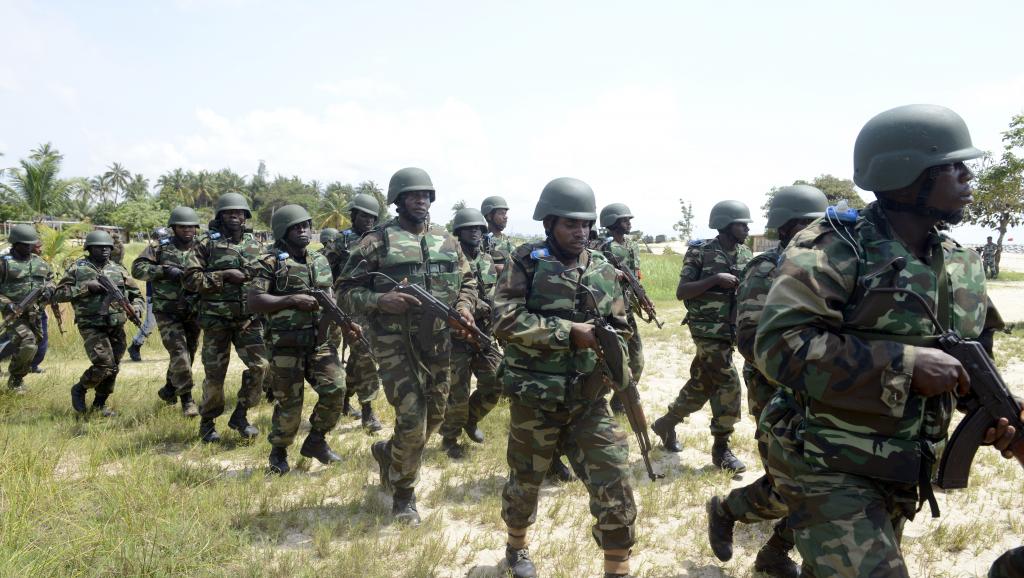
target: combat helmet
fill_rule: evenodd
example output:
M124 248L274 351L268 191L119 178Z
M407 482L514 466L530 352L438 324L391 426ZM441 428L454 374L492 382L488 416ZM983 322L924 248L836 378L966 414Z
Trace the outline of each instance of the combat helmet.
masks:
M361 193L354 196L351 203L350 211L360 211L364 213L369 214L375 217L379 217L380 209L379 203L375 197L369 194Z
M533 220L541 221L548 216L557 216L567 218L593 221L597 219L596 203L593 191L589 185L582 181L571 177L561 177L550 181L543 189L533 215Z
M273 235L276 241L283 241L289 228L294 225L312 220L312 218L306 209L300 205L290 204L278 208L274 213L271 219L271 227Z
M459 210L455 215L453 221L453 232L457 232L462 228L475 226L480 227L486 230L486 222L481 212L474 208L467 207Z
M491 212L497 209L510 209L504 198L500 196L489 196L482 201L480 212L485 216L489 216Z
M191 208L183 206L178 206L171 211L168 222L168 226L178 225L183 226L187 226L191 225L195 226L199 226L199 217L195 210Z
M607 228L615 224L621 218L632 218L633 216L629 208L625 204L619 203L613 203L603 208L600 213L600 225Z
M320 233L320 243L326 245L332 242L336 239L339 234L338 229L334 228L323 228Z
M766 228L777 229L793 219L812 219L822 217L828 205L828 199L820 189L810 185L802 184L782 187L777 190L769 205Z
M423 169L412 167L408 167L399 170L392 176L389 183L387 199L388 204L392 204L396 203L400 195L405 192L430 191L430 200L433 204L435 200L435 189L429 176Z
M248 202L244 196L238 193L230 192L222 195L218 198L215 204L215 215L226 210L244 210L246 213L246 219L251 218L252 214Z
M715 204L711 210L709 220L709 226L711 229L718 230L724 229L733 223L748 223L752 222L749 209L744 203L734 200L725 200Z
M11 228L8 238L9 243L12 245L19 243L34 245L39 242L39 236L34 226L27 224L18 224L11 227Z
M93 246L109 246L113 247L114 243L113 239L110 234L102 230L95 230L89 233L88 233L85 239L84 246L86 248Z
M973 145L966 123L957 113L943 106L923 104L913 104L890 109L875 116L864 125L856 139L854 153L854 181L861 189L877 192L898 190L911 184L928 168L982 157L984 153Z

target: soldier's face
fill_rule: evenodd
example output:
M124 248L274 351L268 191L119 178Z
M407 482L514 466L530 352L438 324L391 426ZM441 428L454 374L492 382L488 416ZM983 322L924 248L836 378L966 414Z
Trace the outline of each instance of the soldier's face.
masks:
M431 204L429 191L415 191L402 194L402 204L405 211L414 221L419 222L425 221L428 215L429 209Z
M24 259L31 255L34 251L34 245L30 245L26 243L15 243L12 247L12 252L20 259Z
M583 252L588 240L591 227L590 221L558 217L552 229L552 235L560 247L570 255L576 256Z
M36 254L37 255L41 255L43 247L42 242L38 242L32 246L32 253Z
M106 245L101 245L97 246L95 245L88 248L88 256L94 261L102 263L108 260L112 251L112 246Z
M230 230L236 230L242 228L246 221L246 211L239 209L233 209L222 211L219 214L220 221Z
M193 225L173 225L172 228L176 237L181 241L185 243L191 243L195 236L197 231L197 227Z
M286 233L285 240L289 245L298 248L304 248L309 245L312 233L312 223L310 220L290 226Z
M488 220L497 230L502 231L506 228L508 220L507 209L493 209L490 214Z
M965 207L973 202L972 189L970 183L974 176L968 167L962 162L935 167L933 186L927 202L930 207L946 214L943 220L951 224L957 224L962 220Z
M623 217L618 219L615 224L623 234L627 234L631 232L632 228L631 221L631 217Z
M729 231L732 237L736 239L737 243L743 244L749 235L749 226L745 223L732 223L729 227Z
M483 238L483 233L480 227L474 226L472 227L467 227L461 228L458 232L458 238L462 243L472 247L479 247Z
M361 234L365 233L373 227L377 221L376 217L362 211L352 211L352 220L353 228L357 234Z

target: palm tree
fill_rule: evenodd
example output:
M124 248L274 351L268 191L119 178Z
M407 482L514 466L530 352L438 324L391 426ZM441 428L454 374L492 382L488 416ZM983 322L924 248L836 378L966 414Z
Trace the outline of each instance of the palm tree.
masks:
M47 144L32 152L29 158L20 160L20 168L12 169L9 189L22 198L37 218L50 214L65 198L71 182L58 178L62 157Z
M119 196L127 193L127 189L132 177L131 173L124 167L120 163L114 162L103 176L109 182L114 194L114 202L117 202Z
M41 160L48 157L56 158L58 162L62 161L63 157L52 145L52 144L48 142L38 146L36 149L31 150L30 159L35 160Z
M97 175L89 180L92 189L92 193L99 203L104 203L109 202L113 192L113 188L109 178L106 174L102 175Z
M160 176L157 181L157 187L160 191L160 196L172 199L174 203L186 206L192 206L194 203L189 185L189 175L184 172L182 168L178 168L169 173L166 173Z
M190 194L196 206L209 206L216 193L212 176L209 172L203 170L196 173L188 172L189 182Z
M349 211L349 198L341 188L328 191L323 198L316 216L316 222L320 228L332 227L342 230L350 226Z
M126 188L127 198L130 200L141 200L147 198L149 195L149 181L145 176L140 173L136 173L128 183Z

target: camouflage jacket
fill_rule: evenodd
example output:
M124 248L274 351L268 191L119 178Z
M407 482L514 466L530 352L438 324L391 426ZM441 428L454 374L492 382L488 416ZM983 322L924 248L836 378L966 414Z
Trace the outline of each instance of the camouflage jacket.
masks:
M498 234L488 233L484 234L484 251L488 252L492 258L493 262L498 265L504 265L516 248L514 243L510 237L502 233Z
M584 386L597 367L598 358L594 349L579 350L572 345L570 334L572 323L592 321L595 315L603 317L620 332L620 345L626 358L625 340L630 336L623 295L615 269L600 253L586 250L580 256L577 268L568 268L552 255L546 242L521 245L510 258L509 267L502 272L495 290L495 335L505 345L502 378L504 393L526 404L553 409L558 406L591 399L602 391L584 392Z
M752 258L744 269L736 295L737 318L736 323L737 349L745 360L743 372L748 391L748 404L750 413L756 420L776 389L775 385L762 375L755 365L754 346L757 327L760 320L768 293L776 274L782 248L778 246Z
M0 307L19 302L37 287L53 288L53 275L49 264L37 255L31 254L27 260L18 260L11 252L0 257ZM32 308L36 311L42 308L43 301L37 301Z
M57 286L54 299L59 302L72 302L76 324L81 327L106 327L123 325L127 320L127 316L116 301L111 301L105 309L102 304L107 297L105 293L93 294L83 284L96 279L102 274L111 280L125 295L131 302L136 313L142 314L145 310L145 303L141 292L124 267L109 259L102 268L83 257L70 266Z
M474 311L474 317L478 326L486 332L490 332L492 324L492 319L494 299L494 292L498 277L493 260L490 254L480 250L475 257L470 257L467 253L467 260L473 274L477 281L477 301Z
M120 265L123 265L124 249L124 244L120 237L120 235L115 233L116 234L112 234L113 244L110 256L110 260Z
M687 313L684 323L688 324L693 337L709 339L734 340L735 308L735 290L714 287L698 296L684 301ZM750 249L744 245L737 245L733 253L725 251L717 238L706 240L691 241L685 254L680 278L682 282L694 282L722 273L729 273L739 277L745 266L752 256Z
M394 284L380 276L367 276L371 272L381 272L398 282L405 279L426 289L439 300L453 307L473 311L476 306L478 288L476 279L458 241L443 228L431 225L424 234L416 234L403 230L397 217L365 234L352 250L339 278L339 304L349 312L364 311L372 323L371 329L378 334L397 334L419 329L420 318L419 311L412 308L403 315L386 314L378 309L377 303L381 295L394 288ZM447 332L447 323L436 318L433 322L435 332Z
M259 259L254 267L254 277L251 284L251 291L255 294L267 294L279 296L303 293L315 288L330 292L333 283L330 267L326 257L319 251L307 252L306 259L297 259L280 246L275 245ZM272 348L287 348L310 349L324 344L317 342L317 332L320 318L318 312L308 312L289 308L267 314L267 345Z
M239 268L249 276L257 260L264 251L263 246L252 233L244 232L239 243L232 242L229 237L213 229L198 239L190 256L183 282L185 288L200 295L199 311L201 323L205 326L211 323L234 323L246 321L252 317L245 302L246 284L225 283L222 271Z
M180 247L173 237L168 237L147 246L143 251L132 263L132 276L140 280L149 282L153 291L146 296L151 297L154 310L161 313L187 314L194 309L197 299L196 293L188 290L182 284L183 276L174 281L165 275L166 267L175 267L181 269L183 273L189 266L192 251L192 247L186 248Z
M341 231L335 239L328 255L331 264L335 279L340 278L341 270L344 268L352 250L358 243L362 236L350 228Z
M990 262L994 261L999 251L998 245L994 243L987 243L982 247L982 251L981 253L982 257L985 262Z
M874 287L896 285L916 291L944 322L966 338L976 338L999 319L986 296L984 274L977 254L935 230L931 237L931 257L926 262L916 257L896 238L883 211L873 202L852 222L834 226L820 218L797 235L786 248L757 329L755 351L758 367L782 388L762 415L761 426L774 432L796 428L805 460L823 468L915 485L921 473L941 451L955 402L952 392L925 399L910 388L917 348L931 344L928 338L937 332L917 301L889 293L866 293L861 283ZM799 419L786 425L773 423L776 403L794 404L800 411ZM902 271L890 266L894 258L906 259Z

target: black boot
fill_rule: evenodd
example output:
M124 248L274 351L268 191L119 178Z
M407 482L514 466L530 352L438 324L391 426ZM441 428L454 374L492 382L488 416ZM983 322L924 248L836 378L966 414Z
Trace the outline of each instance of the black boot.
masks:
M415 526L420 524L420 517L416 505L416 501L414 489L397 489L394 494L393 499L392 513L396 521Z
M201 419L199 426L199 432L200 438L203 443L210 443L219 442L221 438L215 427L215 423L213 420Z
M784 578L798 578L800 570L796 563L788 555L794 546L774 535L760 550L757 555L754 564L755 571L775 577Z
M370 402L366 402L361 404L361 424L369 433L374 433L384 428L374 413Z
M326 465L342 461L340 457L332 451L325 438L325 433L317 430L311 430L300 449L300 454L305 457L314 458Z
M165 383L157 392L158 397L163 401L168 404L173 404L177 402L177 397L175 389L168 383Z
M247 417L247 409L240 404L237 404L228 421L228 427L235 430L246 440L251 440L259 435L259 430L248 422Z
M441 447L450 458L456 460L462 459L465 455L465 448L461 445L459 443L457 438L452 438L446 437L442 439Z
M115 411L107 407L106 404L109 394L101 394L97 393L94 398L91 409L99 412L102 417L113 417L117 415Z
M508 566L509 575L515 578L537 578L535 566L530 558L528 548L524 547L519 549L506 545L506 562Z
M734 455L728 445L728 438L716 438L712 450L712 461L713 465L719 468L733 471L735 473L741 473L746 471L746 465Z
M133 343L128 347L127 351L132 362L142 362L141 351L141 346L137 344Z
M659 418L652 424L652 430L661 440L666 450L670 452L677 453L681 452L682 448L677 439L675 427L679 422L674 416L667 414Z
M379 468L381 486L386 490L391 491L391 486L389 475L389 470L391 461L390 456L390 447L389 442L379 441L371 445L371 453Z
M573 479L573 475L567 466L561 461L561 456L556 454L552 459L548 471L545 476L547 480L557 483L565 483L569 482Z
M12 375L9 378L8 382L8 386L12 393L21 394L25 393L25 389L23 379L22 377L16 377Z
M190 418L198 417L199 413L198 408L193 399L191 392L187 392L179 397L180 399L183 415Z
M346 396L343 402L342 415L357 419L361 418L361 414L359 410L352 403L352 397L347 395Z
M716 557L723 562L730 560L733 554L733 531L736 519L724 509L724 506L718 496L713 496L707 503L706 508L708 524L708 536L710 545Z
M485 440L483 432L480 430L476 421L470 419L463 428L470 440L478 444L482 444Z
M281 447L273 446L269 456L269 471L274 474L283 475L289 472L290 470L287 459L287 451L285 447Z
M71 389L71 404L74 411L80 414L84 414L86 411L86 389L80 383L76 383Z

